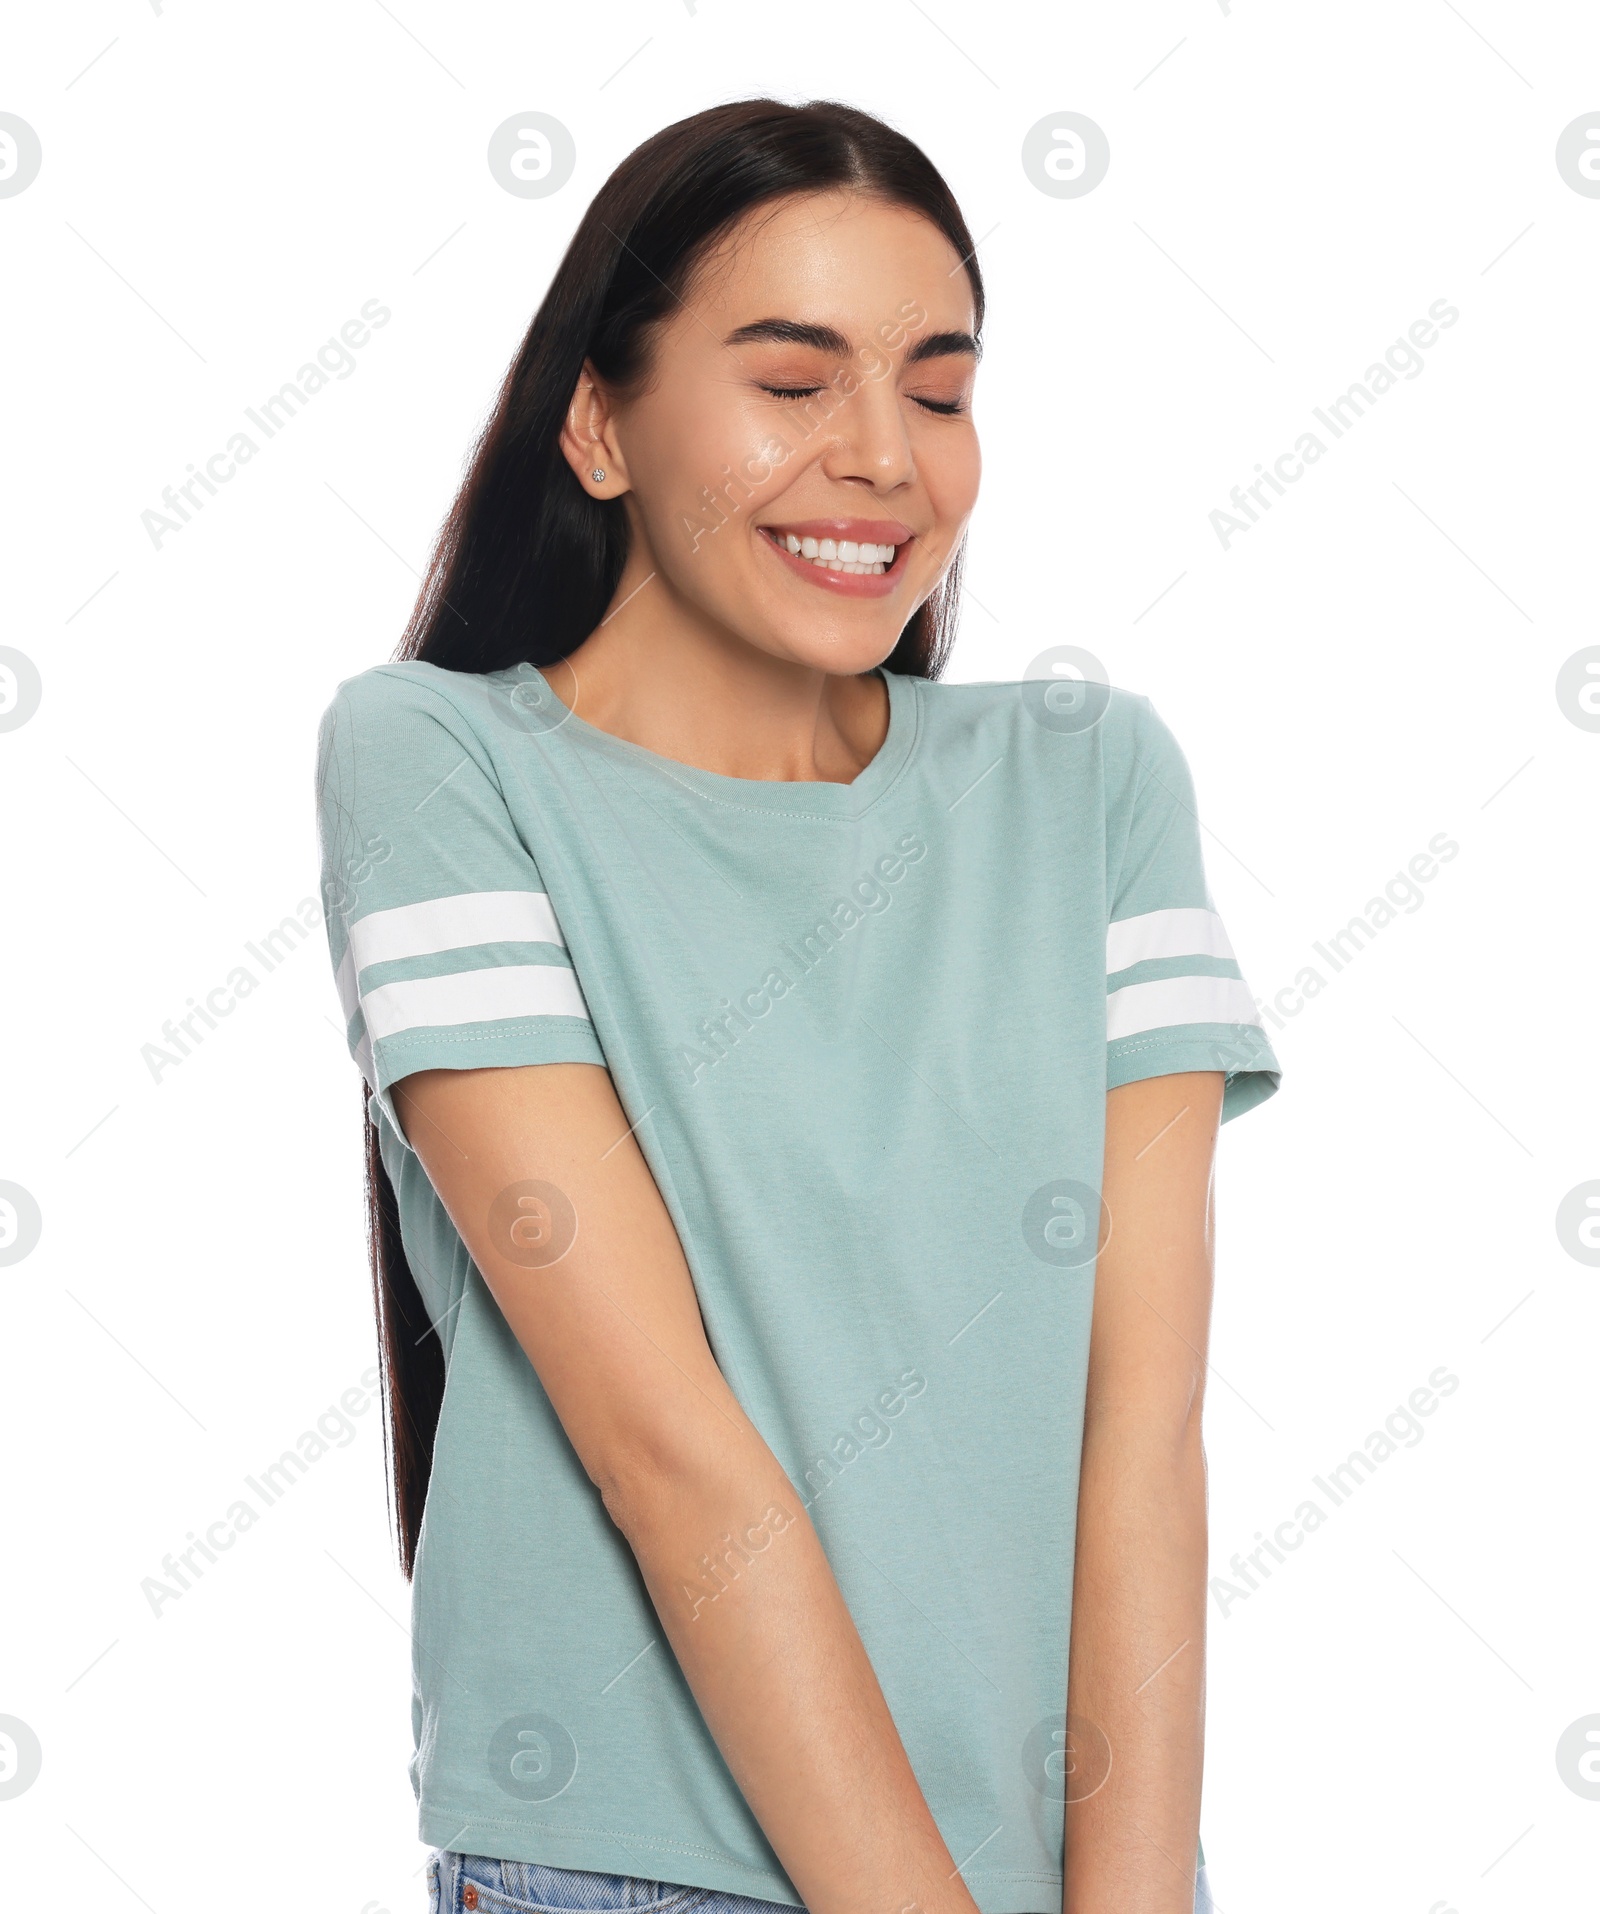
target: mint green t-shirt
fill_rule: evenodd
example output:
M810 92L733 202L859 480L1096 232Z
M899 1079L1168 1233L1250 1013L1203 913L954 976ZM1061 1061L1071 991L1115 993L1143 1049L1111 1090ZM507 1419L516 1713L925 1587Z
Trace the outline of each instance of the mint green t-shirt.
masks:
M413 1779L424 1842L494 1857L639 1876L800 1904L700 1717L633 1560L393 1115L391 1086L418 1070L588 1061L606 1066L682 1241L714 1356L817 1528L939 1828L984 1914L1060 1914L1066 1766L1065 1701L1076 1509L1107 1088L1173 1071L1225 1070L1225 1119L1272 1093L1279 1069L1206 886L1190 778L1173 736L1143 697L1057 681L953 685L886 673L891 723L879 753L852 784L741 780L686 767L574 717L530 665L481 677L408 662L374 668L342 684L322 723L319 790L330 953L416 1279L446 1352L447 1380L413 1585ZM784 1516L767 1510L710 1556L684 1603L704 1615L736 1577L781 1571ZM512 1241L540 1242L512 1212Z

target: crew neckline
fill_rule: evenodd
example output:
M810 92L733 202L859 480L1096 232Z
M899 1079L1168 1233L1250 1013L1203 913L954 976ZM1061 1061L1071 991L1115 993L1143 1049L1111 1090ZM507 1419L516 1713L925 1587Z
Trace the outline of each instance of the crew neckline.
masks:
M539 735L580 741L625 761L646 767L709 800L739 808L821 816L858 817L884 794L904 767L914 745L919 725L914 680L880 666L874 668L885 682L889 700L889 722L884 739L875 755L849 784L822 780L772 780L735 777L687 764L595 726L565 705L547 675L529 663L513 668L519 676L531 673L568 716Z

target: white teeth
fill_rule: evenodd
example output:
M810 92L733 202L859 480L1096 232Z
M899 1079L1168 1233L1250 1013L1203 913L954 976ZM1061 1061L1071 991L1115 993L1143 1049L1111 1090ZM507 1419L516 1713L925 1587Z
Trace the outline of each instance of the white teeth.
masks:
M846 540L820 539L773 532L772 536L781 549L832 570L857 575L881 575L894 566L897 549L896 545Z

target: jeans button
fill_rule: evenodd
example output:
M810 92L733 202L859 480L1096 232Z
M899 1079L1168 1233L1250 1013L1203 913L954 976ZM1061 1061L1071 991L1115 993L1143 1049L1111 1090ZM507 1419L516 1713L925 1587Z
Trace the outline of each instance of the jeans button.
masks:
M479 1897L477 1886L469 1881L463 1888L462 1900L464 1908L472 1910L477 1908Z

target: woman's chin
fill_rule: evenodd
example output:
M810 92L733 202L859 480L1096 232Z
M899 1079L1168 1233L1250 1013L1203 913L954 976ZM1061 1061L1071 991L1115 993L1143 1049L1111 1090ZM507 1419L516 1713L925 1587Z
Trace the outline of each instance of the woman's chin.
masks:
M767 604L758 620L735 614L727 617L728 628L754 648L787 661L833 675L860 675L884 663L895 647L910 611L886 616L886 606L857 600L796 609L791 603Z
M885 663L899 637L899 627L889 632L879 632L867 639L859 632L819 632L814 629L787 635L779 654L793 662L835 676L852 676L864 674Z

